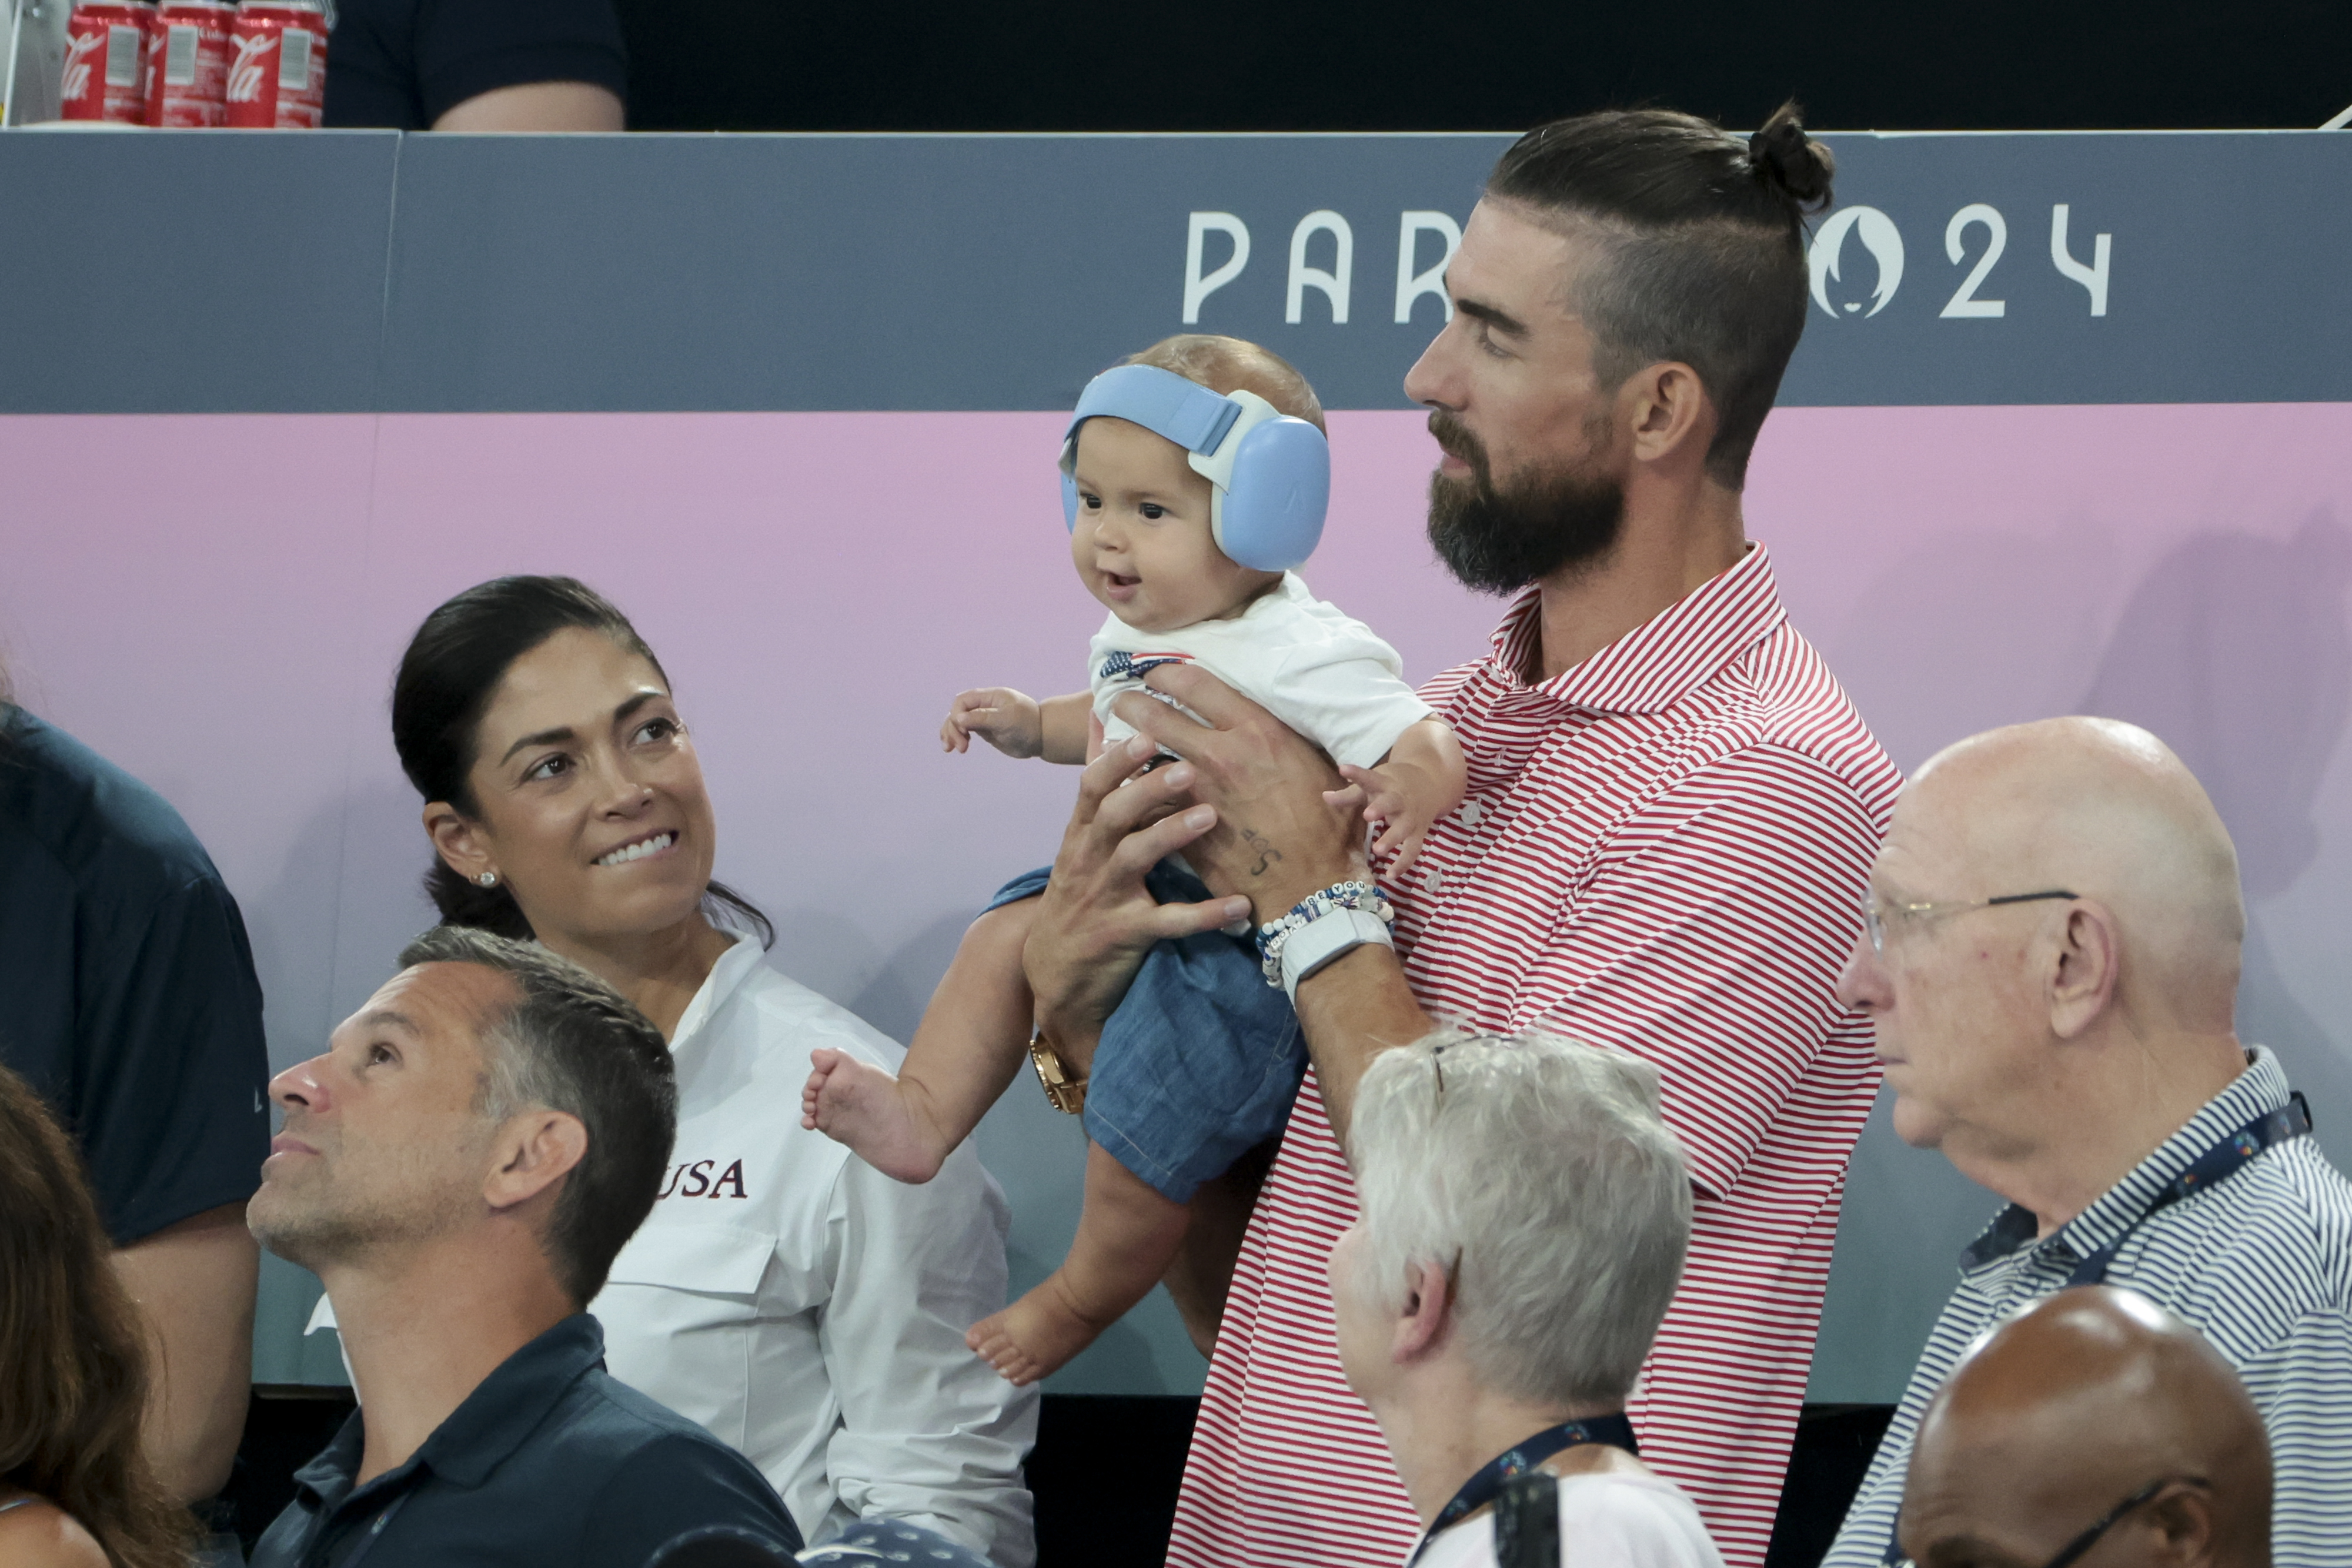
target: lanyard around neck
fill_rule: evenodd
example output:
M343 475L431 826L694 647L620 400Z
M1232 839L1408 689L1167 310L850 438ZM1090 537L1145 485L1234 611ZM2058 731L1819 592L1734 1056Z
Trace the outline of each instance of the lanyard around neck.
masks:
M2102 1284L2119 1249L2141 1223L2180 1199L2212 1188L2244 1168L2267 1149L2311 1134L2313 1124L2306 1102L2300 1091L2291 1091L2288 1105L2256 1116L2210 1147L2162 1189L2135 1222L2112 1240L2083 1259L2069 1274L2065 1288ZM1881 1562L1890 1568L1905 1561L1893 1527Z
M1495 1500L1506 1482L1570 1448L1588 1444L1603 1444L1638 1455L1638 1446L1629 1420L1622 1413L1566 1422L1536 1434L1486 1464L1474 1473L1438 1513L1408 1562L1408 1568L1420 1557L1433 1539L1473 1511Z
M2067 1287L2102 1284L2120 1248L2141 1223L2175 1202L2215 1186L2245 1167L2266 1150L2312 1133L2312 1122L2305 1097L2299 1091L2291 1092L2288 1105L2253 1118L2208 1149L2158 1194L2141 1215L2116 1238L2083 1259L2069 1275Z

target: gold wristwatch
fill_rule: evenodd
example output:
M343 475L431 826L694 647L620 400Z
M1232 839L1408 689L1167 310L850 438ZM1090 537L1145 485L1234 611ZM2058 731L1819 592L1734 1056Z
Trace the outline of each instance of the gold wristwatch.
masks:
M1033 1025L1033 1036L1029 1045L1030 1059L1050 1105L1058 1112L1070 1114L1081 1113L1085 1101L1087 1079L1082 1076L1073 1076L1042 1030Z

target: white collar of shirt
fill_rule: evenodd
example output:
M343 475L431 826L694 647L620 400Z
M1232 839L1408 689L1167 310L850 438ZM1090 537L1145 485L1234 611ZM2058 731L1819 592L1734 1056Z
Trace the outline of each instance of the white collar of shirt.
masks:
M755 935L740 933L728 951L721 955L681 1015L671 1035L670 1047L674 1060L687 1054L698 1046L710 1020L761 964L765 952Z

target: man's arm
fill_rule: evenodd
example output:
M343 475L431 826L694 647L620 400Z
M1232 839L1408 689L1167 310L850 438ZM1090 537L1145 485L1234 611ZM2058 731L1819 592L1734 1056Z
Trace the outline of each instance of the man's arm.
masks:
M1201 840L1217 822L1214 810L1188 804L1195 770L1181 763L1143 772L1156 747L1145 735L1108 748L1082 772L1078 797L1024 949L1024 968L1037 1004L1037 1023L1063 1059L1082 1071L1089 1062L1103 1023L1119 1002L1153 943L1209 932L1249 915L1248 900L1231 896L1197 904L1159 904L1144 887L1144 877L1160 860Z
M442 132L618 132L625 129L625 109L619 97L602 85L575 81L542 81L503 87L479 93L448 109L433 122L432 130Z
M1336 1137L1345 1149L1356 1086L1373 1058L1383 1051L1421 1040L1438 1026L1414 998L1397 956L1391 948L1367 944L1348 952L1298 984L1295 1001L1326 1113Z
M221 1206L182 1220L113 1253L116 1274L139 1308L148 1334L151 1384L144 1429L144 1450L161 1485L176 1500L192 1501L215 1496L227 1481L243 1430L250 1391L251 1347L258 1255L239 1203Z
M1216 819L1184 852L1212 887L1247 897L1260 924L1279 917L1309 894L1344 881L1370 879L1362 824L1355 810L1326 800L1342 783L1324 755L1261 707L1196 666L1167 665L1151 670L1146 682L1200 715L1205 725L1164 703L1136 695L1120 698L1118 715L1154 743L1182 757L1193 775L1190 793L1216 810ZM1371 944L1351 950L1299 984L1295 1002L1330 1124L1344 1145L1355 1085L1378 1052L1423 1037L1434 1025L1414 998L1393 950Z
M212 1497L226 1480L247 1409L257 1249L244 1223L244 1208L268 1151L269 1127L263 1090L268 1077L259 992L241 918L226 889L201 876L156 906L138 942L112 955L93 990L98 1000L77 1019L87 1095L78 1111L85 1156L112 1237L117 1273L144 1318L152 1362L145 1448L160 1483L177 1500Z
M1081 767L1088 760L1093 716L1092 692L1083 691L1044 699L1039 703L1043 742L1042 758L1050 763Z

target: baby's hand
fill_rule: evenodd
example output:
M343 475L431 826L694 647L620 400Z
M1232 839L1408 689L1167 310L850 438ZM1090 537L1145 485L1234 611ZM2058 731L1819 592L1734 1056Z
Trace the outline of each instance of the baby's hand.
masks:
M1039 757L1044 746L1043 720L1038 702L1010 688L981 688L964 691L956 697L940 733L945 751L966 752L971 736L978 735L1005 755L1021 759Z
M1369 768L1339 764L1339 770L1350 785L1348 789L1325 792L1326 802L1343 809L1360 806L1365 821L1381 828L1370 851L1375 860L1393 850L1397 857L1386 873L1392 877L1402 876L1414 861L1437 814L1410 771L1387 765Z

